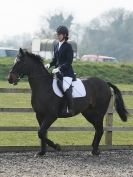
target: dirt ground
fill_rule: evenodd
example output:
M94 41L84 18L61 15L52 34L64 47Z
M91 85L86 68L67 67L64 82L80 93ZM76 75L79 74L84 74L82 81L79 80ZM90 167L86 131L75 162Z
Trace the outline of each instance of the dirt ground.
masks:
M100 156L92 156L90 151L82 151L60 152L47 152L46 156L40 157L35 157L36 152L14 153L0 153L0 177L133 177L133 150L117 150L115 151L103 151Z

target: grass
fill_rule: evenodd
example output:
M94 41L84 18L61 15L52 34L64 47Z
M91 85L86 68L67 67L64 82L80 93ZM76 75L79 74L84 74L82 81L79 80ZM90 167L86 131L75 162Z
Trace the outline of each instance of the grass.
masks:
M78 77L89 76L96 76L107 81L114 82L112 83L117 83L132 84L133 82L133 76L132 78L133 72L133 63L125 63L121 62L117 63L97 62L88 62L74 61L73 64L74 71L76 72ZM7 80L8 74L13 64L13 58L0 58L0 80ZM50 61L47 61L44 63L48 62Z
M107 81L115 83L132 84L133 82L133 76L132 78L133 72L133 63L121 63L123 62L118 63L114 63L98 62L97 63L93 62L84 62L78 61L80 62L76 62L73 64L75 72L77 73L77 76L96 76Z
M0 146L5 145L5 146L10 145L39 145L39 141L37 136L37 132L0 132ZM49 132L49 137L57 143L64 144L73 144L75 145L80 144L84 145L91 144L94 134L94 132ZM38 124L35 117L35 113L0 113L0 126L38 126ZM30 102L30 94L3 94L5 93L1 94L0 95L0 107L31 107ZM74 117L76 118L64 119L59 119L51 126L82 126L80 127L87 126L91 126L90 122L89 124L80 114L76 116ZM132 138L133 136L133 132L113 132L113 144L133 144ZM131 116L128 121L129 122L124 123L121 121L117 114L114 114L113 125L116 126L133 126L133 120ZM126 104L128 108L133 108L132 96L124 96L124 99ZM118 87L122 90L133 90L133 85L126 84L119 84ZM29 88L29 86L27 82L20 82L15 88ZM8 84L8 82L2 81L0 81L0 87L8 87L13 88L15 87L13 86ZM101 144L104 144L104 135L101 141Z

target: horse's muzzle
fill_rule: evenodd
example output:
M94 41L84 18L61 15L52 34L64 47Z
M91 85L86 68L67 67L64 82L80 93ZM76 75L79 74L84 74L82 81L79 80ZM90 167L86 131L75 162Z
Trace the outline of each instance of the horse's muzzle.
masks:
M18 83L19 79L19 78L16 74L12 73L9 73L8 80L9 83L15 85Z

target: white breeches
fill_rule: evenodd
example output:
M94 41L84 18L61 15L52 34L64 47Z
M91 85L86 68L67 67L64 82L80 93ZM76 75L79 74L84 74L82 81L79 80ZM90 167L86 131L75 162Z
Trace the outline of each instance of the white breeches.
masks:
M64 92L71 86L72 82L72 78L70 77L63 77L63 90Z

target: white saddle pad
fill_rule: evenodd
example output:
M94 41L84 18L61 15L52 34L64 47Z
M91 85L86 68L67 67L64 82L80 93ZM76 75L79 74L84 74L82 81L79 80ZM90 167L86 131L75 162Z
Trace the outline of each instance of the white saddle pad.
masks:
M76 81L73 81L72 84L72 96L73 98L80 97L85 97L86 95L86 91L84 86L81 80L80 79L76 79ZM53 89L56 95L60 97L63 97L63 95L59 88L58 89L57 81L54 77L53 82Z

